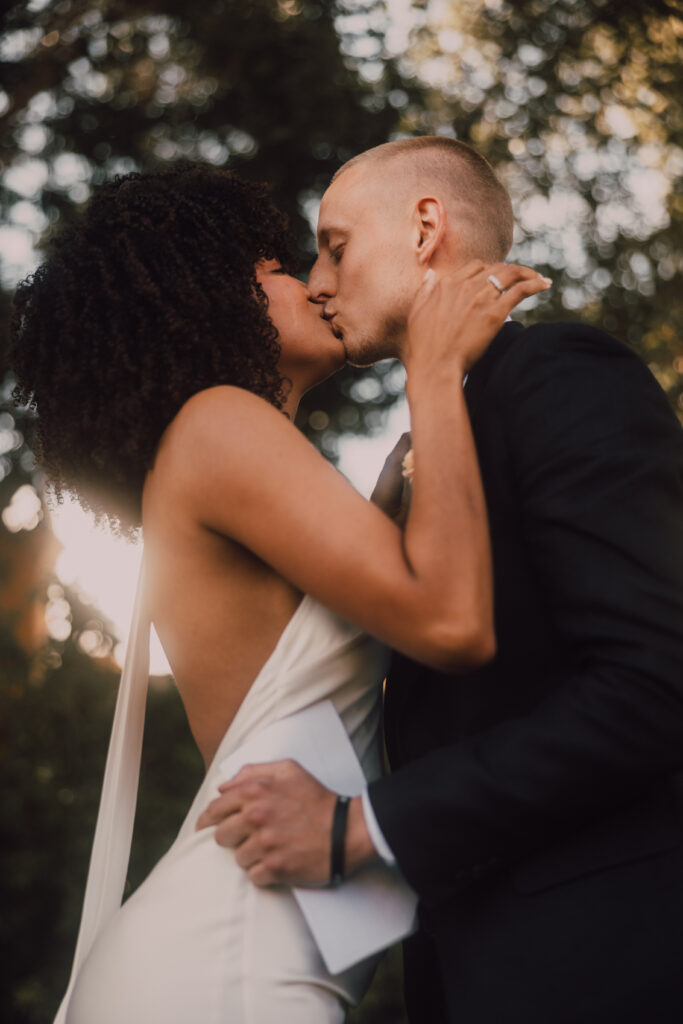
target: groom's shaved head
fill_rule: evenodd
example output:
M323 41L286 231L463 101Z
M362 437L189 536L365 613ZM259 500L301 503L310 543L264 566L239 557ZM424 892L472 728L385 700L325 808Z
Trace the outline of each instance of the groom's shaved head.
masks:
M513 217L510 199L507 192L484 157L462 142L441 136L424 136L387 143L366 151L348 161L334 174L333 183L354 167L361 173L367 167L368 174L377 173L385 189L412 192L428 190L438 192L451 211L469 258L479 258L487 262L503 261L513 242Z
M509 196L486 160L465 144L444 137L421 137L392 142L364 152L343 165L322 197L317 232L319 254L308 279L311 298L323 306L323 314L343 342L349 362L364 366L379 359L401 356L412 302L429 265L438 273L451 271L476 258L493 265L504 260L512 243L513 221Z

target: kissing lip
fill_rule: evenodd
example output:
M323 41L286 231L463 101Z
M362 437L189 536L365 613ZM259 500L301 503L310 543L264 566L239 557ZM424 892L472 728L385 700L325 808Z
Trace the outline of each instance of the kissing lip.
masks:
M341 338L342 334L338 326L335 325L334 321L337 314L335 313L331 313L324 311L320 314L323 319L327 321L336 337Z

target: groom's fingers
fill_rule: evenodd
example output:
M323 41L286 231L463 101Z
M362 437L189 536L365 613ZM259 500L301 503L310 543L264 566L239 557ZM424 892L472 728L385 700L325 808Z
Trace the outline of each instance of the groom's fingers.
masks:
M329 882L331 828L336 794L328 790L295 761L286 760L269 764L245 766L231 781L220 786L218 795L209 805L197 821L197 828L215 825L214 839L219 845L234 848L236 861L246 872L254 885L293 884L320 885Z
M232 779L219 787L219 796L212 800L198 818L195 826L196 830L216 826L215 838L219 845L227 847L236 846L265 824L269 818L268 799L272 794L273 784L281 777L286 777L292 772L303 771L294 762L285 761L261 765L247 765Z
M215 842L220 846L226 848L235 848L239 846L249 839L254 830L254 826L248 823L243 813L234 813L219 822L216 826L214 837Z
M247 801L252 801L260 796L270 782L271 777L276 769L288 762L278 762L273 764L259 765L246 765L231 779L223 783L218 787L220 795L212 800L199 817L195 827L199 829L214 825L227 815L232 814L241 809Z
M228 816L234 814L241 809L243 798L235 791L221 795L210 802L198 819L195 826L196 830L215 825Z
M249 807L249 813L244 820L245 824L255 827L260 823L255 802L261 799L267 791L269 780L265 778L251 777L244 777L240 780L238 775L235 780L221 788L220 795L212 800L196 821L196 830L219 824Z
M256 864L263 861L265 855L265 851L259 834L255 836L251 836L235 848L235 860L240 867L247 871Z

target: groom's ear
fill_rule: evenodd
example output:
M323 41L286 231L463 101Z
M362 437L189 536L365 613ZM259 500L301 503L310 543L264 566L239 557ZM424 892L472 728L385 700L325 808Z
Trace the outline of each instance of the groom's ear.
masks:
M416 254L420 263L427 265L440 245L445 234L446 224L446 212L443 204L437 197L422 197L415 205L415 224Z

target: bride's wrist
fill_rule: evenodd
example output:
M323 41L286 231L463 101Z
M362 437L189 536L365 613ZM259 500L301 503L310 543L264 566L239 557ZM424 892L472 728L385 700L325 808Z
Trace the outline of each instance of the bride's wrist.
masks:
M450 395L453 389L461 386L467 371L464 359L450 357L446 359L427 363L419 360L406 364L406 395L409 401L419 400L424 395L425 399L432 402L436 391L442 388Z

